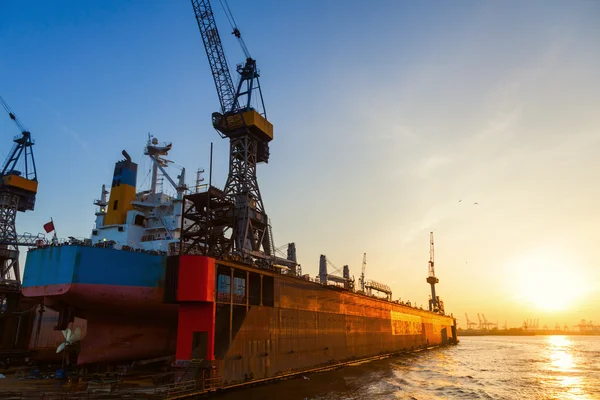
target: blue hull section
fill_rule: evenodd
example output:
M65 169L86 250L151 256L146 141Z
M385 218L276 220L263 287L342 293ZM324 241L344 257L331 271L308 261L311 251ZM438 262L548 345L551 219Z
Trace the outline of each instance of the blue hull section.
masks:
M28 251L24 272L23 288L53 285L83 284L129 286L138 287L159 288L163 286L166 261L166 256L139 252L134 252L104 248L72 245L68 246L54 246Z

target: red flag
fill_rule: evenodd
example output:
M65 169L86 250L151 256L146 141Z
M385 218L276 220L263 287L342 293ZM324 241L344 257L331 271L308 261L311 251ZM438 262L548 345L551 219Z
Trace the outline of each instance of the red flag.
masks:
M50 222L43 225L44 229L45 229L46 233L49 233L55 229L54 226L52 219Z

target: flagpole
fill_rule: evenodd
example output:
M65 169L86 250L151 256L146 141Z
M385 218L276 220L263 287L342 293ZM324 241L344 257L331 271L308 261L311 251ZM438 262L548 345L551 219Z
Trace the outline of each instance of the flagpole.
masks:
M51 221L54 232L54 238L53 238L57 243L57 236L55 226L53 222L53 218L51 216Z

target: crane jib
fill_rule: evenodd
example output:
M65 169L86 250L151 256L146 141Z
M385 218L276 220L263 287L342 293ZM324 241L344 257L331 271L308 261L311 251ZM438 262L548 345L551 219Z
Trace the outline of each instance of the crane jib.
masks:
M231 76L212 10L209 0L191 0L200 32L204 45L220 102L222 114L230 111L238 109L235 87Z

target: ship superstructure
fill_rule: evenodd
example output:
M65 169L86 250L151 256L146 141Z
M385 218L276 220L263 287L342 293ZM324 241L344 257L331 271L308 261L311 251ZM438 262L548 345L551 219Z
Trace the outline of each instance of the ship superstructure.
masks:
M172 147L171 143L160 144L156 138L149 136L144 154L148 156L152 162L152 170L150 189L136 193L137 164L133 162L127 153L123 151L125 159L116 163L109 199L106 199L107 191L103 185L101 197L93 203L97 206L95 227L91 234L92 245L109 245L116 249L139 251L153 251L165 254L173 251L179 240L183 196L188 189L185 183L185 168L183 168L176 183L167 172L166 168L171 161L165 158ZM159 191L159 170L176 192L175 196Z

